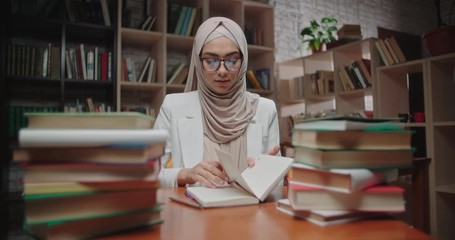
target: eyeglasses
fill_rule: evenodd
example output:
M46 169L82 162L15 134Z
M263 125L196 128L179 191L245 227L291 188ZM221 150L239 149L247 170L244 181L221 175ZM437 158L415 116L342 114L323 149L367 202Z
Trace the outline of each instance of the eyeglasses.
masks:
M229 71L235 71L240 69L241 63L243 60L243 58L233 58L229 59L219 58L200 58L202 62L202 65L205 71L212 72L217 71L221 65L220 63L222 62L224 63L224 67Z

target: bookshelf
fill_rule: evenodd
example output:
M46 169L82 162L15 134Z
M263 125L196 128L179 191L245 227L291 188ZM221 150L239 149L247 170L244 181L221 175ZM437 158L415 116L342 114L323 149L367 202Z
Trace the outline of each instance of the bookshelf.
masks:
M69 10L76 12L71 3L82 3L82 1L70 1L68 9L64 2L50 1L37 1L35 7L30 6L24 7L24 1L12 1L7 3L5 14L12 24L5 25L5 37L3 45L5 51L4 74L7 115L8 140L14 140L17 136L17 130L27 124L22 114L28 111L63 111L67 109L76 109L78 105L84 110L87 106L86 102L89 97L99 109L106 111L115 109L116 87L115 81L116 77L113 64L108 64L116 59L116 54L113 48L116 44L116 25L104 23L101 5L102 1L96 1L97 5L80 5L77 12L85 11L91 14L97 14L98 18L88 18L88 15L72 20L68 18ZM101 66L95 65L101 53L105 53L105 78L94 76L96 68L101 75ZM106 1L109 12L109 19L114 19L117 6L115 2ZM82 74L82 59L91 62L84 64L90 68L85 70L86 75ZM91 60L86 56L89 51L92 56ZM69 62L71 50L74 58ZM78 69L78 76L73 70ZM78 60L76 54L80 54ZM68 71L73 71L71 75Z
M289 120L290 116L301 115L314 115L324 113L346 114L356 112L371 111L376 117L376 99L377 95L376 78L375 74L372 70L380 64L380 60L374 44L376 39L370 38L353 42L307 56L289 60L277 64L278 77L277 84L279 89L278 94L280 114L280 134L283 142L289 142L290 138L290 125ZM369 60L372 85L370 86L353 88L349 90L343 86L343 80L340 74L342 68L346 66L351 67L354 60L358 61L361 59ZM315 92L317 79L312 79L312 76L321 71L329 72L333 72L333 86L329 87L330 91Z
M258 2L237 0L233 1L211 0L186 1L182 0L167 0L145 1L145 13L139 13L142 17L136 17L140 19L149 13L157 18L154 26L149 32L122 25L124 20L126 7L122 5L125 1L119 1L117 24L118 28L117 35L118 40L116 48L119 55L117 59L117 76L119 76L117 83L116 101L117 111L127 111L131 109L145 109L152 114L157 114L166 94L183 92L185 84L168 84L167 79L172 68L182 62L188 66L194 38L195 30L199 24L210 17L217 16L222 16L230 18L238 23L244 29L248 36L249 68L255 71L259 69L269 69L269 89L252 89L248 90L275 100L274 71L274 15L272 6ZM156 62L156 80L150 83L125 81L124 76L123 58L133 51L139 51L143 54L154 58ZM186 34L176 33L172 28L176 10L168 9L171 5L194 9L199 11L191 31ZM137 61L140 67L144 60L142 58ZM127 6L130 1L126 1Z
M454 160L455 154L454 146L455 142L455 112L452 106L455 87L454 71L455 67L455 54L450 54L406 62L390 66L382 66L377 68L378 107L377 112L379 117L396 117L398 113L407 113L424 112L425 118L423 122L412 121L406 124L407 127L416 131L418 144L416 153L431 158L429 175L430 201L430 225L432 235L440 239L454 239L455 235L450 222L455 221L455 212L452 204L455 200L455 179L453 175L455 168Z

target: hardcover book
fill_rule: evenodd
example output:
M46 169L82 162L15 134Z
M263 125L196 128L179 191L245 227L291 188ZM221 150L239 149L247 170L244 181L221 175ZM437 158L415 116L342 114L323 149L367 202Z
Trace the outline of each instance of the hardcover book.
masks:
M52 129L24 128L19 130L19 143L21 148L30 147L99 147L104 146L125 147L132 147L145 146L151 144L164 144L169 136L167 130L153 129Z
M68 221L60 221L56 222L52 221L34 224L26 223L24 226L25 231L31 235L39 239L91 239L99 237L103 235L116 233L120 231L124 231L137 228L143 226L154 226L163 222L158 209L144 209L144 210L118 214L112 214L105 216L94 216Z
M148 115L132 112L82 112L72 113L64 112L66 113L58 112L31 112L23 114L28 118L28 128L90 128L113 129L130 129L134 128L141 129L152 128L154 123L154 117Z
M384 150L411 149L411 137L413 132L408 130L374 131L361 131L357 130L345 131L331 131L305 130L295 129L292 133L292 144L295 146L300 146L312 148L327 149L345 149Z
M400 130L404 129L404 125L393 121L398 119L380 118L364 118L344 116L336 116L334 117L317 118L309 119L305 120L294 125L294 129L305 130L326 130L339 131L354 130L383 131Z
M376 213L364 212L359 211L337 210L294 210L291 205L288 199L280 199L277 203L277 210L296 218L302 219L317 225L322 226L327 226L349 222L355 221L380 215L381 214Z
M349 193L359 191L365 188L384 183L392 182L398 179L398 170L394 168L383 170L358 169L330 169L324 170L315 168L305 164L297 163L293 163L292 168L292 173L288 183L299 185L314 187L334 191Z
M296 162L307 164L315 167L324 169L333 168L358 168L381 169L395 167L412 166L413 149L393 150L331 150L307 148L307 147L294 146L294 157Z
M364 211L387 212L400 212L405 211L405 206L403 194L404 190L398 186L378 185L364 189L360 191L352 193L344 193L299 185L293 184L289 184L289 190L288 197L292 207L295 210L349 210Z
M264 155L258 156L255 160L255 165L246 169L241 173L231 161L231 156L227 153L220 150L216 150L219 160L230 180L230 186L217 188L195 187L187 187L186 193L199 204L202 208L235 206L244 205L255 204L265 200L270 193L283 179L289 170L293 161L292 158L278 156Z
M155 144L126 147L58 147L59 148L51 147L42 147L38 148L34 147L28 148L19 148L13 150L13 159L17 162L22 162L26 161L31 162L69 162L73 161L76 162L107 163L114 164L112 163L121 164L143 164L148 162L149 160L159 158L164 154L165 142Z
M158 179L158 173L160 170L160 159L154 159L145 164L108 164L86 163L75 162L61 163L27 163L21 164L25 171L23 179L24 184L33 183L67 182L104 182L127 181L154 181Z
M24 197L25 205L25 215L27 224L35 224L53 221L67 221L94 216L100 216L110 214L117 214L146 209L151 209L157 207L157 202L156 197L157 193L157 189L153 190L143 190L121 191L86 193L69 193L33 195Z

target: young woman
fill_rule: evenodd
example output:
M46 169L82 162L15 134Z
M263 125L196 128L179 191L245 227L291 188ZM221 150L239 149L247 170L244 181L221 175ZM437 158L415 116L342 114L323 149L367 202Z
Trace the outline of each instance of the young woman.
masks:
M166 129L171 133L167 146L171 151L173 168L162 168L160 174L161 186L184 186L190 184L199 184L209 187L214 187L225 184L228 179L218 161L215 149L220 149L230 153L232 159L241 171L255 163L250 159L262 153L275 155L279 154L279 128L276 107L273 101L246 91L246 73L248 61L247 43L244 33L238 24L228 18L218 17L212 17L202 23L195 36L190 64L189 73L184 93L170 94L165 97L155 124L155 128Z

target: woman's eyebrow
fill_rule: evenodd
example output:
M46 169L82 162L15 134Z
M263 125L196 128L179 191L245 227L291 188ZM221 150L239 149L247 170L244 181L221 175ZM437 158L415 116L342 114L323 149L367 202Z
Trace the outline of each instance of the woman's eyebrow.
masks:
M220 55L216 53L210 52L206 52L201 55L203 56L219 57L220 57ZM223 56L224 57L235 55L238 54L236 55L240 55L240 52L236 51L235 51L228 53Z

